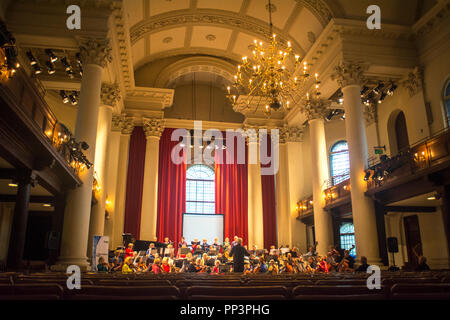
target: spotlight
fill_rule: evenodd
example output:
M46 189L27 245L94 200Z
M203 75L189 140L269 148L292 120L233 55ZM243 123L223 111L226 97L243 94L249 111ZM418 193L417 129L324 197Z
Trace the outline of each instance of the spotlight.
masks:
M340 118L341 120L345 120L345 114L343 114Z
M53 63L58 60L58 58L53 52L51 49L46 49L45 52L49 57L51 63Z
M393 82L392 84L388 91L387 92L388 95L391 96L392 96L394 92L397 88L397 84L396 86Z
M76 95L75 97L72 93L70 96L69 94L69 98L70 100L72 105L77 105L78 101L77 102Z
M81 66L80 65L79 72L80 76L84 75L83 74L83 70Z
M12 35L7 29L6 26L3 21L0 21L0 47L2 47L6 45L4 44L14 45L15 43L15 39Z
M41 73L42 71L39 65L35 64L33 66L34 70L34 74L36 75Z
M364 179L366 181L368 181L370 177L371 173L371 171L370 170L366 171L366 173Z
M20 65L17 61L18 51L17 53L17 48L14 46L8 46L6 47L5 48L5 52L7 68L10 70L21 67L20 66Z
M30 61L30 65L33 66L37 64L37 60L36 59L33 55L31 51L27 51L26 54L27 56Z
M364 85L361 91L361 97L362 97L366 94L369 89L369 87L365 86Z
M60 90L60 95L64 104L68 103L69 102L69 98L66 94L64 90Z
M46 65L48 69L48 73L50 74L54 74L56 72L54 64L50 61L48 61L47 60Z
M68 62L66 57L64 57L61 59L61 63L62 63L64 67L66 72L72 69L69 63Z
M367 98L369 100L373 99L374 98L374 94L372 90L368 95Z
M73 79L74 77L74 73L72 69L67 70L66 72L69 77L69 78Z
M387 94L383 92L380 97L378 101L378 103L380 103L381 104L386 97Z
M81 142L81 147L83 150L87 150L89 147L89 146L86 142L82 141L84 142Z
M373 89L373 92L378 95L379 94L380 94L382 87L383 89L383 84L381 83L379 83L377 87Z
M81 56L79 52L78 51L75 55L76 61L79 66L83 65L82 64L81 60Z

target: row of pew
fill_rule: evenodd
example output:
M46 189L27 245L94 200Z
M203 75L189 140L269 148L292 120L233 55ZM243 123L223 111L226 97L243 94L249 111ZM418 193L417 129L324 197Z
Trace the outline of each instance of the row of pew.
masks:
M165 300L174 300L178 299L189 300L284 300L288 299L303 300L422 300L450 300L450 271L441 272L405 273L396 273L382 272L381 277L381 288L370 290L367 285L368 274L347 274L285 275L274 276L268 275L249 275L229 274L219 275L197 274L166 274L162 275L144 274L134 274L130 275L82 273L81 288L69 290L67 286L67 275L60 273L40 273L34 274L0 273L0 300Z

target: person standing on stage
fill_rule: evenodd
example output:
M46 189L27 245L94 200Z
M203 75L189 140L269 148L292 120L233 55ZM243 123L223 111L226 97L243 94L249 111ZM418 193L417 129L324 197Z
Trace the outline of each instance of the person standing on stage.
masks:
M214 243L211 245L215 247L214 248L218 251L220 250L220 244L218 242L218 238L214 238Z
M244 270L244 256L250 256L250 254L242 245L242 240L241 238L237 238L236 243L232 248L230 252L230 257L233 257L233 272L243 272Z
M238 236L234 236L234 240L231 245L232 248L237 245L239 237Z
M186 242L184 237L181 237L181 240L178 245L178 248L182 248L184 244L186 247L188 246L187 242Z
M208 252L209 250L209 244L207 243L207 239L203 239L203 242L201 246L203 252Z

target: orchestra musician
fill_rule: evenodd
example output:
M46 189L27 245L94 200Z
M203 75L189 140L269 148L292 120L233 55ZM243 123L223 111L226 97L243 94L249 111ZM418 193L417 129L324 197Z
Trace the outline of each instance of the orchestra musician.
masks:
M262 256L260 256L258 265L254 268L253 272L256 273L266 273L267 271L267 265L265 263L264 257Z
M278 267L275 263L275 260L271 259L269 262L268 273L274 275L278 275L279 273Z
M186 242L184 237L181 237L181 239L178 245L178 248L182 248L183 246L184 244L186 248L188 244L186 243L188 242Z
M207 239L203 239L203 243L201 244L201 248L203 252L207 252L209 250L209 246L207 242Z
M127 249L125 251L125 260L129 257L134 257L135 255L135 253L133 249L134 245L133 243L129 243Z
M128 257L125 259L125 263L123 264L122 271L123 274L129 274L134 272L135 270L135 268L133 264L133 259L132 257Z
M160 258L158 257L159 258L155 258L153 265L152 263L152 267L151 271L155 274L159 274L161 273Z
M211 274L219 274L219 267L221 262L220 261L216 259L215 262L215 264L211 272Z
M169 273L171 272L171 268L169 264L169 259L168 257L164 257L162 260L161 268L161 272L164 273Z
M191 241L192 254L193 253L194 253L196 249L196 248L200 246L200 241L199 243L198 238L194 238L194 241Z

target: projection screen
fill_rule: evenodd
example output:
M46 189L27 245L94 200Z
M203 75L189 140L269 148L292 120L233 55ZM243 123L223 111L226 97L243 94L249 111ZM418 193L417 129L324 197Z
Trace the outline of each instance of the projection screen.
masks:
M219 243L222 244L224 239L224 216L221 214L190 214L186 213L183 214L182 233L187 243L189 244L196 238L201 242L206 238L209 244L213 243L216 236L219 240Z

